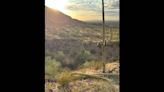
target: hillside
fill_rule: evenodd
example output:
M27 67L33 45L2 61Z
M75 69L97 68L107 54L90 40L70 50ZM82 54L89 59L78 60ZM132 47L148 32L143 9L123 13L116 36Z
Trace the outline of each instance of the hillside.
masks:
M63 13L57 10L49 8L50 7L45 7L45 21L46 29L48 30L50 28L55 29L57 27L62 27L64 25L85 25L85 23L81 21L74 19L73 20L70 16L66 15Z
M88 23L73 19L69 16L62 13L56 10L46 7L45 10L45 15L46 15L45 19L46 23L45 40L46 40L45 44L46 52L46 56L50 56L63 63L66 63L66 67L67 65L71 66L78 62L80 64L86 61L83 61L85 60L100 60L101 58L101 50L99 46L98 48L98 43L101 43L102 39L102 26L99 24L92 23ZM106 54L109 54L106 57L107 60L116 59L118 59L119 51L119 28L114 28L107 26L106 27L106 36L107 42L108 42L111 36L111 31L112 33L112 39L110 43L111 45L106 47ZM85 54L84 52L85 50L88 56L85 56L83 60L82 59L81 61L80 56L84 53ZM58 53L62 54L62 56L61 57ZM77 62L79 59L80 61Z
M102 31L102 27L101 23L95 23L85 22L74 19L73 20L70 16L66 15L59 11L46 7L45 8L45 24L46 38L47 40L52 39L69 39L67 38L73 39L77 39L85 41L91 41L100 42L102 38L101 39ZM109 27L107 24L106 29L107 33L110 33L107 31L109 31ZM110 29L111 30L117 30L117 28L112 28L114 29ZM118 31L114 31L115 34L118 34ZM116 39L117 40L118 40L117 36ZM108 37L108 34L107 35Z
M117 26L118 22L115 22L111 25L112 22L108 22L106 25L106 36L105 34L107 44L105 49L106 57L105 55L106 60L106 64L105 68L107 73L113 74L115 75L97 75L95 76L90 74L101 73L102 71L102 67L103 63L101 61L102 56L101 51L102 50L100 45L102 41L102 24L99 22L85 22L74 19L67 15L59 11L46 7L45 8L45 26L46 24L45 31L45 81L46 79L45 86L45 92L114 92L119 92L119 85L118 87L119 81L119 26ZM77 76L76 73L80 73ZM73 77L72 74L76 74ZM113 90L115 87L114 91Z

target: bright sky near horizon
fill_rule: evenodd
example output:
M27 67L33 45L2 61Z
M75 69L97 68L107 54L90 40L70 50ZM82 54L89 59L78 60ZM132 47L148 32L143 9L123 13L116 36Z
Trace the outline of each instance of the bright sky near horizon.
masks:
M80 20L86 21L93 20L102 20L102 0L45 0L45 5L48 7L56 9L72 17L73 18ZM105 20L119 20L119 0L104 0L105 4Z

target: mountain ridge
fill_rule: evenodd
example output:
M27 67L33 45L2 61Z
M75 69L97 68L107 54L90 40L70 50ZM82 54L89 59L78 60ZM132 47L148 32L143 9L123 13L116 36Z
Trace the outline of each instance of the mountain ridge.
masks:
M69 25L67 24L72 25L84 25L85 23L85 22L75 19L74 19L71 17L55 9L49 8L50 7L45 7L45 20L46 28L49 27L57 26L58 28L58 26Z

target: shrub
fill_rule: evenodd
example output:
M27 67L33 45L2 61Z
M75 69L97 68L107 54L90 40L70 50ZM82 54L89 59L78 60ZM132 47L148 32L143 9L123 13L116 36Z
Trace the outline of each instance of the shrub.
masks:
M45 60L45 73L50 76L54 76L60 72L61 66L60 62L58 62L54 59L53 59L50 57L46 57Z
M64 71L58 75L57 78L57 82L61 85L65 85L69 83L69 82L73 80L73 78L71 74L72 73L68 71Z
M90 59L92 55L91 55L90 51L84 50L82 50L80 54L77 56L75 62L76 60L76 64L77 66L84 63L84 62L89 60Z
M64 52L62 51L57 51L54 56L55 56L56 60L61 61L63 61L65 56Z
M103 62L99 61L88 61L84 63L81 67L82 68L95 68L96 70L101 68L103 64Z

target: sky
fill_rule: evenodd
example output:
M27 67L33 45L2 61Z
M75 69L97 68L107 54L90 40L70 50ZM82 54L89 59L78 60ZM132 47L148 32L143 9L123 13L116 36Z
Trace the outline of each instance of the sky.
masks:
M45 0L45 5L51 8L55 8L64 13L72 17L73 18L84 21L98 20L102 20L102 0ZM119 20L119 0L104 0L105 6L105 20Z

